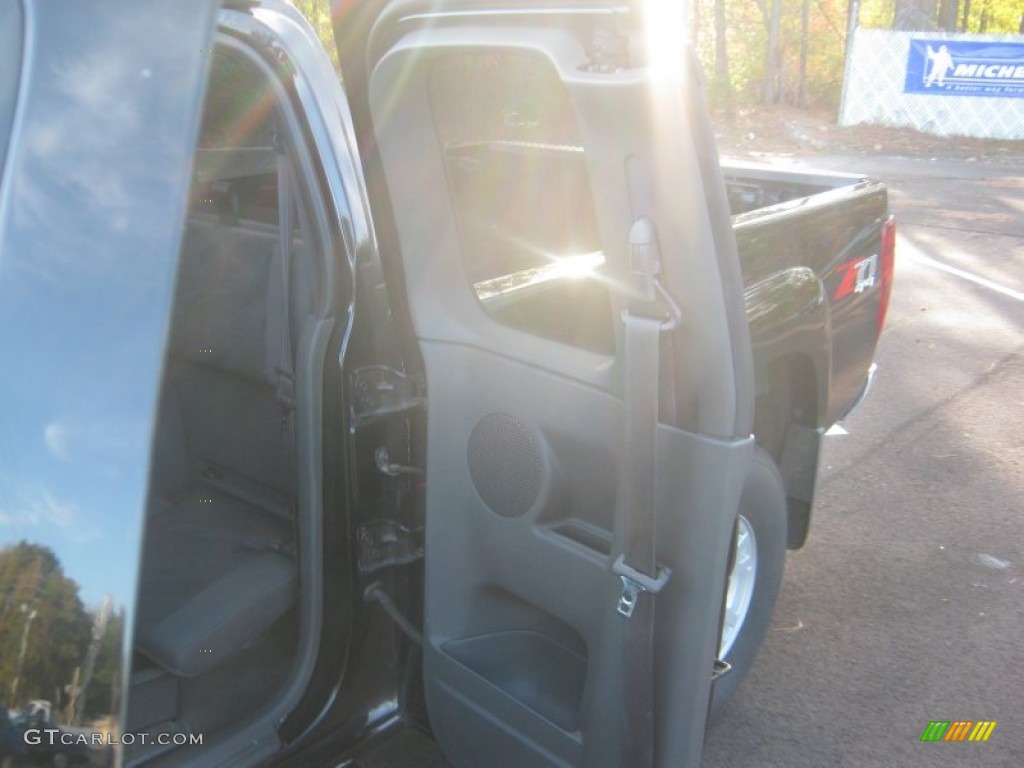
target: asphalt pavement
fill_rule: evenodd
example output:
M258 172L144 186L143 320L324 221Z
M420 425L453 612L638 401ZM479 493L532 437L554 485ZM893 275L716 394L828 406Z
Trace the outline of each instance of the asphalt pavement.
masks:
M747 681L706 737L704 764L710 768L733 766L1024 766L1024 339L1024 167L924 159L821 157L805 163L818 168L859 172L887 181L898 222L897 276L888 323L877 358L881 370L868 399L827 442L810 536L804 549L790 553L772 629ZM921 742L929 721L997 721L987 742Z

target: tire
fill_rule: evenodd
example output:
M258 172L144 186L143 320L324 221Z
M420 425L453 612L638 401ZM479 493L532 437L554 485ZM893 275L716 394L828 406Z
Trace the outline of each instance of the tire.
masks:
M771 457L757 447L743 488L738 513L736 547L730 559L730 573L727 577L727 590L732 589L731 602L723 616L723 630L719 656L731 665L731 671L713 682L709 719L717 717L728 703L748 673L767 632L780 588L787 546L787 507L783 481ZM736 630L729 631L729 617L740 617ZM736 600L746 603L745 610L736 611ZM748 558L753 553L755 562L752 574Z

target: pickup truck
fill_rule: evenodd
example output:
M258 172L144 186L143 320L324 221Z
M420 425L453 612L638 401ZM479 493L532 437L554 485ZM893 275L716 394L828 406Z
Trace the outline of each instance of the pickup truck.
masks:
M9 706L44 697L96 755L120 765L699 766L705 723L727 703L752 662L770 620L786 552L806 540L823 434L864 396L892 285L894 232L883 185L859 178L719 165L697 67L679 46L674 3L385 0L334 3L332 24L344 82L306 19L282 0L152 0L71 5L56 0L0 4L0 575L0 685Z

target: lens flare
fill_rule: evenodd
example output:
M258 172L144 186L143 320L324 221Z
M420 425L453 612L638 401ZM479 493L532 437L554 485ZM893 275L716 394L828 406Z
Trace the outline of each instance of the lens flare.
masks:
M648 64L654 72L663 75L678 75L683 68L686 33L686 9L688 4L679 0L644 0L643 6Z

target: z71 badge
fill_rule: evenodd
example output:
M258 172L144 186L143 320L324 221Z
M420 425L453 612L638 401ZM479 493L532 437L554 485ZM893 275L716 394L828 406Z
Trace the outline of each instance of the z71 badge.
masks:
M878 254L873 254L867 257L852 260L838 267L837 271L843 274L842 280L836 290L834 298L838 300L852 293L861 293L875 285L877 272Z

